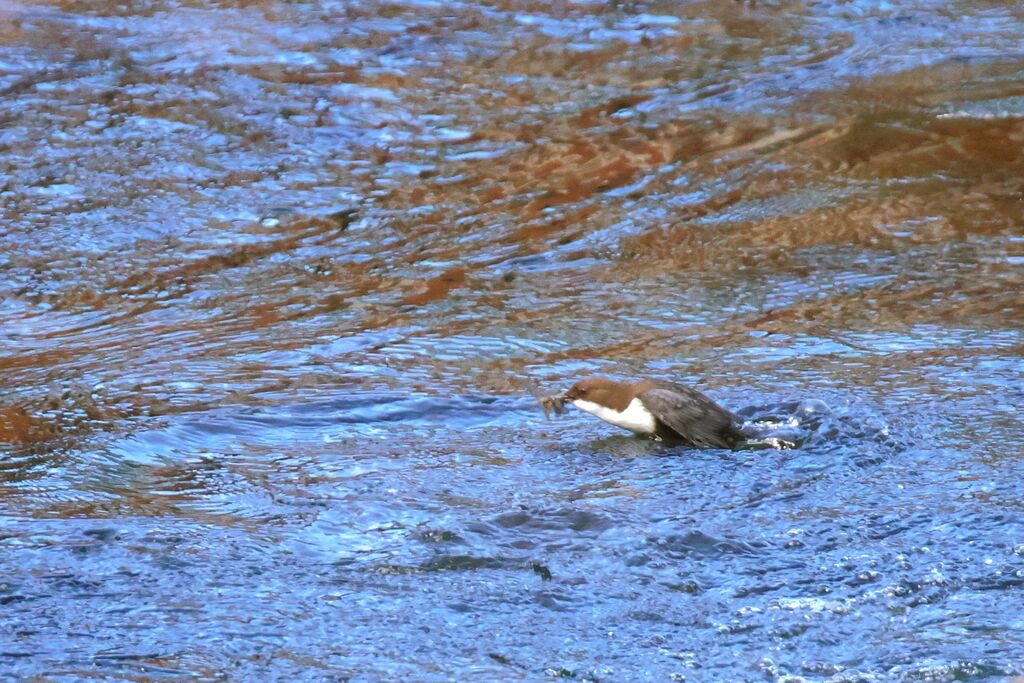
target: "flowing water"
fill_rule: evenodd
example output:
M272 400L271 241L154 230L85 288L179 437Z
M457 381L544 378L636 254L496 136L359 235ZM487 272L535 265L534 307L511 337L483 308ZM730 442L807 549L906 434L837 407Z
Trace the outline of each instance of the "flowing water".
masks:
M598 681L915 681L1004 680L1024 673L1024 58L1024 9L1015 1L537 1L4 0L0 18L0 676L28 680L528 681L557 677ZM800 432L797 449L692 450L636 439L575 410L547 422L536 400L590 374L667 377L695 385L744 416Z

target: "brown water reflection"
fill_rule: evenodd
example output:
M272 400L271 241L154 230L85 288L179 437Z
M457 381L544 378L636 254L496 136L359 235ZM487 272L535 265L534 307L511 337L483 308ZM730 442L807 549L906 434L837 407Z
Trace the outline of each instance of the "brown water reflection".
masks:
M0 670L18 677L195 677L485 680L570 675L585 679L805 677L818 680L986 678L1023 672L1021 622L1003 608L1021 597L1020 423L1024 302L1024 14L1016 3L986 2L162 2L9 2L0 6L0 537L4 554L0 604L12 605ZM825 400L831 410L797 452L671 453L575 417L546 423L532 396L592 372L696 381L729 406L782 421L801 399Z

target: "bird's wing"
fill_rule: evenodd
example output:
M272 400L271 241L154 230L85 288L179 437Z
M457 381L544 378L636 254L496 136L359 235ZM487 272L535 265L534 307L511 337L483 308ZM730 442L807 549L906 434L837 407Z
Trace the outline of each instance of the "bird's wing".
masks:
M730 448L743 437L738 433L738 418L695 389L668 382L657 382L653 387L638 395L645 407L661 422L685 440L702 447Z

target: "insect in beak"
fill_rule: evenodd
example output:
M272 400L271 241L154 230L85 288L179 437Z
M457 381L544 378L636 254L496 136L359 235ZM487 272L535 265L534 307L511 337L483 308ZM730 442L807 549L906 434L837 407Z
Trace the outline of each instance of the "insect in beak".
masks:
M553 396L548 396L540 398L540 402L547 419L551 418L552 412L557 416L563 414L565 410L565 405L567 400L564 395L557 395Z

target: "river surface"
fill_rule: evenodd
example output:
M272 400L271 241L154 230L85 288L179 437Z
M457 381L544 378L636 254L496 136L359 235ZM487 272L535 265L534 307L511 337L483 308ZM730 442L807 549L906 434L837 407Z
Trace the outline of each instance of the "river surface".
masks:
M40 681L541 681L1005 681L1024 672L1024 8L1010 0L671 2L143 0L2 0L0 21L0 678ZM685 449L637 439L576 410L547 421L535 400L590 375L676 378L750 418L803 431L798 448Z

